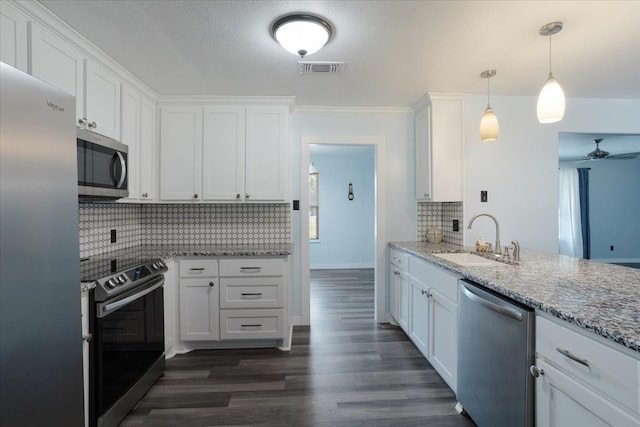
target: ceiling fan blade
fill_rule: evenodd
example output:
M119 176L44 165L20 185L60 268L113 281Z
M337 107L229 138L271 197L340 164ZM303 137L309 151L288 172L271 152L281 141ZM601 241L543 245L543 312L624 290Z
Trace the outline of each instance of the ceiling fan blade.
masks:
M636 152L634 153L629 153L614 155L607 156L608 159L623 160L632 159L640 157L640 152Z
M586 162L589 162L593 160L594 159L586 159L578 161L577 161L572 164L578 164Z

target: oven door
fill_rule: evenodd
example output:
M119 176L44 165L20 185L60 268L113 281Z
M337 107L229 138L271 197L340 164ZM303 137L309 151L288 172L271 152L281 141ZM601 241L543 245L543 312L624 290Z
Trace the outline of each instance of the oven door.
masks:
M158 377L164 368L164 313L163 292L164 276L160 276L139 287L105 302L95 303L94 348L95 365L94 370L95 413L98 418L98 425L116 425L133 407Z

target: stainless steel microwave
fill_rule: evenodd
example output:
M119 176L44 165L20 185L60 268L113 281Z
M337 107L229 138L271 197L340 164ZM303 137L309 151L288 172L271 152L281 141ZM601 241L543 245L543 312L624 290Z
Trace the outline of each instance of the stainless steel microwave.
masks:
M78 178L78 192L80 201L99 201L114 200L128 196L128 147L124 144L109 138L84 129L77 129L77 156Z

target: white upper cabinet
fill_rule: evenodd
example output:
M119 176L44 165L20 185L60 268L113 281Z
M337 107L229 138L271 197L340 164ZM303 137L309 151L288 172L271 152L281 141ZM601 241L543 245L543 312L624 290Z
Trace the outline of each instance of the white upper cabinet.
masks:
M204 106L181 104L166 104L161 107L161 169L161 200L187 200L223 202L282 201L286 200L286 180L288 176L288 106L252 106L211 104Z
M202 172L202 160L203 108L199 106L185 105L165 105L161 107L160 128L160 153L161 157L160 170L160 199L165 200L201 200Z
M122 133L121 142L128 146L128 178L129 200L154 200L156 196L155 191L155 143L156 107L153 101L131 86L124 84L122 88L122 112L121 127Z
M27 39L27 17L15 9L7 2L2 1L0 3L0 61L12 66L25 72L28 72Z
M257 201L269 201L284 200L286 195L286 180L288 169L287 145L288 141L288 112L287 107L277 107L247 107L246 119L245 187L245 199Z
M157 162L156 151L156 103L151 99L143 95L141 99L140 126L140 160L139 164L140 168L139 181L140 200L155 200L157 197L157 185L156 166Z
M33 76L76 96L76 117L78 125L114 139L120 140L120 103L121 83L117 75L86 58L82 52L69 43L46 30L34 22L29 22L29 29L30 35L29 42L29 71Z
M120 114L121 102L120 98L121 90L121 82L115 74L103 67L85 58L85 69L84 114L83 118L87 121L86 126L93 131L117 140L120 138Z
M84 62L84 58L81 52L73 46L35 23L30 21L29 26L30 35L29 42L29 73L35 77L76 96L76 123L84 118Z
M463 196L462 181L463 153L463 97L459 95L439 94L432 93L421 100L415 107L415 142L416 198L421 201L445 202L450 201L461 201Z
M204 110L204 134L202 164L203 172L203 197L207 200L240 200L244 198L245 179L244 174L245 148L245 108L236 106L206 106Z

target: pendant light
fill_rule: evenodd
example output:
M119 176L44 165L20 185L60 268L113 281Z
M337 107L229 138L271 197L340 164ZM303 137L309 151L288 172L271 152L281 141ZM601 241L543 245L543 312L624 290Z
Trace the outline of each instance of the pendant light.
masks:
M306 14L291 14L279 18L272 26L271 33L275 40L287 51L302 58L316 52L320 49L328 42L332 35L333 31L332 26L324 19L314 15Z
M548 78L539 95L537 103L537 115L539 123L552 123L560 121L563 117L565 109L565 98L562 88L553 76L551 66L551 36L561 31L563 27L563 22L552 22L541 27L539 31L540 35L549 37L549 73Z
M490 78L496 75L496 70L486 70L481 73L480 77L487 79L487 107L481 118L480 127L480 139L484 142L497 140L499 135L499 125L497 117L491 108L490 103Z

